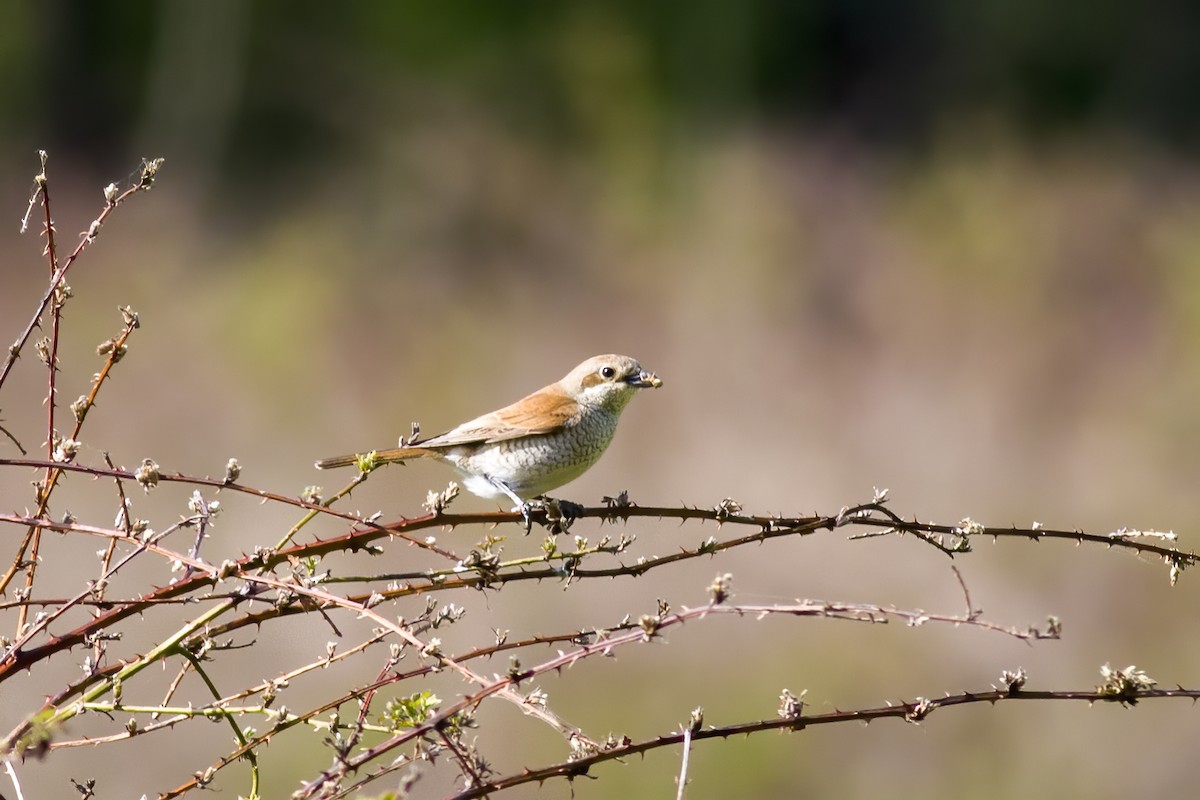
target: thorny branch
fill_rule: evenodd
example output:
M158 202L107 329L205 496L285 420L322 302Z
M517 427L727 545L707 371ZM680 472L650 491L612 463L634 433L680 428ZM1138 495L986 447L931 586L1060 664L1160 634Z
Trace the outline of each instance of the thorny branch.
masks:
M625 739L613 739L602 751L541 768L524 770L518 773L492 779L482 786L472 787L452 796L451 800L470 800L525 784L541 783L554 778L572 779L588 775L592 767L605 762L616 761L658 749L676 747L688 736L692 742L750 735L774 730L797 732L820 726L847 723L868 723L881 719L898 719L918 725L939 709L984 704L990 705L1012 701L1070 701L1090 703L1111 702L1129 705L1148 699L1183 699L1200 700L1200 689L1142 689L1126 695L1115 694L1105 685L1090 690L1046 691L1005 688L995 688L988 691L952 693L939 698L920 698L896 704L815 714L784 715L783 711L775 718L683 731L635 742ZM343 797L367 781L363 781L332 797Z
M280 794L260 784L258 752L288 730L321 730L333 763L310 774L295 797L341 798L400 770L402 789L418 779L420 761L456 770L463 783L460 798L479 797L523 784L586 774L596 764L679 744L771 730L797 731L821 725L892 717L918 724L939 708L1015 700L1114 702L1131 706L1146 698L1200 698L1200 689L1164 689L1135 667L1103 670L1103 682L1090 691L1031 691L1023 671L1005 672L999 688L854 710L807 715L803 699L783 689L777 717L705 727L702 708L676 733L635 742L624 736L597 737L561 718L537 683L580 663L660 641L685 624L710 625L714 619L816 618L863 623L970 627L1031 643L1061 636L1061 624L1052 616L1043 628L991 622L975 607L963 572L950 563L966 609L952 614L848 601L803 599L769 604L734 602L730 575L719 575L708 588L708 603L674 609L663 600L653 613L513 640L497 629L494 642L451 652L437 634L464 618L465 608L447 600L466 589L500 591L510 583L546 581L563 588L598 579L633 579L771 540L846 532L851 540L903 535L952 560L969 555L978 537L1095 544L1165 561L1173 583L1199 556L1177 547L1174 533L1122 529L1106 534L1042 527L989 527L966 518L953 526L903 519L888 508L886 492L837 513L787 516L748 513L728 498L713 507L638 507L623 493L592 509L549 500L531 512L451 513L456 487L432 495L425 514L389 520L334 508L370 476L367 469L325 500L314 486L299 493L264 490L240 481L241 467L231 458L221 479L167 471L148 458L136 469L124 469L103 450L103 465L77 463L81 428L108 374L124 354L138 316L125 308L122 332L100 347L105 361L87 394L70 406L76 422L67 437L57 432L57 359L62 305L70 295L65 276L119 203L152 185L162 160L145 162L138 182L123 191L109 185L104 207L67 259L59 261L43 155L26 219L40 203L51 282L34 315L0 367L0 389L49 307L50 336L37 346L48 368L46 458L0 458L0 470L36 472L34 511L0 513L0 524L25 533L0 584L3 593L22 569L27 579L0 607L17 617L13 638L0 637L0 685L19 676L41 677L51 659L86 648L78 677L35 692L13 691L10 696L31 698L0 743L0 753L15 785L15 756L57 757L56 751L160 735L197 719L219 720L233 729L232 746L163 797L177 797L208 786L231 765L248 762L250 796ZM501 698L557 733L570 756L499 778L470 732L481 707ZM244 635L304 614L334 634L324 654L298 665L262 655L259 674L221 692L210 665L232 650L258 646ZM263 543L241 557L214 563L201 558L200 546L222 505L204 494L243 495L298 512L299 520L284 532L243 520L242 541ZM47 532L100 541L99 570L70 590L38 593L37 569L64 569L38 540ZM49 515L50 497L68 471L110 481L117 512L111 525ZM283 704L291 686L335 665L358 666L376 646L387 646L387 657L359 677L298 712ZM717 525L717 532L662 556L637 556L630 525L650 520ZM165 525L135 518L129 490L151 491L171 483L189 489L188 511ZM384 542L402 545L433 563L401 572L347 572L347 555L381 556ZM533 552L506 553L503 534L531 523L545 528ZM463 686L449 702L411 687L439 672ZM131 699L152 685L146 676L151 665L172 670L175 676L146 703ZM442 534L474 526L487 532L475 545L439 542ZM141 618L170 619L170 635L139 639ZM195 543L185 549L168 544L172 536L191 527ZM86 715L91 726L68 740L65 723ZM176 700L196 680L202 685L201 703ZM488 660L505 654L511 659L503 672L484 672ZM371 633L344 634L350 620L365 620ZM591 521L593 541L576 533ZM354 569L380 562L359 558ZM299 532L318 533L297 544ZM135 561L147 571L132 576Z
M365 543L403 529L415 544L416 532L427 528L521 521L519 513L429 514L386 526L362 527L352 534L320 539L276 553L260 552L218 568L156 544L161 537L147 541L117 529L31 519L15 515L0 515L0 523L33 524L67 533L100 536L114 542L127 542L132 550L114 565L114 570L141 552L155 553L165 560L186 564L195 574L131 600L105 602L110 608L77 629L32 646L26 638L10 647L0 665L0 680L14 670L27 668L55 654L95 638L124 618L170 600L188 597L200 602L224 598L223 612L204 618L207 636L216 637L248 624L260 625L271 618L338 606L369 617L419 651L429 646L374 612L371 608L392 598L459 588L497 586L513 580L638 576L687 558L696 558L776 536L803 535L850 525L899 524L893 515L867 516L868 505L837 516L788 518L731 513L727 504L714 509L624 507L585 509L580 517L610 521L648 517L692 519L755 527L753 534L720 540L711 537L695 549L624 565L594 569L577 566L583 557L572 551L546 554L544 566L532 570L526 562L507 569L504 563L471 571L454 566L459 575L431 573L409 577L404 587L344 598L291 580L276 579L262 570L308 558L364 549ZM654 634L686 618L701 618L712 614L817 616L875 622L894 617L913 625L934 622L976 625L1023 638L1056 637L1054 625L1045 632L984 622L970 607L964 616L900 610L871 605L806 601L790 606L711 606L687 610L654 622ZM99 669L45 705L47 713L70 702L71 696L91 695L114 680L113 669ZM254 599L265 608L220 625L217 618L238 607L238 598ZM352 768L412 740L426 728L372 748L366 760L346 760ZM585 649L513 679L512 683L567 665L591 652ZM1160 547L1123 534L1095 539L1112 545L1137 549ZM491 683L468 703L448 709L446 715L462 712L509 685ZM214 594L212 588L231 580L261 587L255 591ZM122 471L69 464L71 468L128 480L136 478ZM637 632L626 624L628 640L605 640L603 650L646 636L645 620ZM965 529L961 526L951 530L957 535L1010 535L1013 530ZM31 730L27 725L11 732L5 741L10 748ZM341 514L314 505L314 510L342 518ZM464 678L479 683L482 677L464 671ZM64 603L64 608L85 598L86 592ZM212 480L174 477L204 485ZM1191 560L1193 555L1172 551L1174 557ZM926 525L921 532L935 534L938 526ZM62 612L60 608L42 621L47 624ZM1091 535L1076 532L1073 536L1092 541ZM274 599L262 594L263 588L275 591ZM289 500L290 504L307 508L305 501ZM444 659L443 666L457 665L456 659ZM570 738L586 744L576 731ZM258 490L245 490L257 496L268 494ZM281 592L292 599L280 603ZM569 572L562 565L574 563Z

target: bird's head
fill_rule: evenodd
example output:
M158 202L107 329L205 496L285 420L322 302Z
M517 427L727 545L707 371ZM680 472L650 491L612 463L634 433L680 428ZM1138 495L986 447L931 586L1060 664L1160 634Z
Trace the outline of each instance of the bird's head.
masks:
M560 381L560 387L581 405L590 408L602 408L614 412L620 412L639 389L660 387L663 383L655 374L642 368L638 361L628 356L609 354L589 358L574 369Z

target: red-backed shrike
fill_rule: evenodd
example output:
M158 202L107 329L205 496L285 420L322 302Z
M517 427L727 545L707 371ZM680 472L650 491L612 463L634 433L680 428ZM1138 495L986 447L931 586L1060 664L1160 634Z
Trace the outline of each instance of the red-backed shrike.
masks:
M484 498L509 497L522 508L526 501L559 487L582 475L601 456L613 437L621 412L640 388L659 388L663 382L632 358L620 355L602 355L589 358L559 380L508 406L483 415L436 436L402 443L402 447L365 454L334 457L315 462L318 468L325 469L368 463L388 463L430 457L450 464L463 476L466 489Z

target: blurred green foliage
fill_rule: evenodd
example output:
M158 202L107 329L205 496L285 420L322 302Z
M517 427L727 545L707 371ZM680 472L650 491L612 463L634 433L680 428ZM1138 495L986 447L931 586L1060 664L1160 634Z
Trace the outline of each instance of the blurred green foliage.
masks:
M8 11L0 42L0 98L8 109L5 138L54 131L59 140L44 145L107 153L147 111L158 69L183 69L193 77L181 100L202 106L213 82L229 82L238 96L221 136L239 144L221 168L230 175L249 162L265 169L296 157L327 158L332 150L354 148L376 105L396 102L390 87L405 85L416 92L407 113L420 114L420 91L458 94L557 146L585 144L593 138L598 99L605 114L653 107L663 128L703 129L746 117L818 125L887 146L921 147L949 121L979 115L1036 136L1096 127L1126 131L1184 148L1195 147L1200 126L1200 49L1194 46L1200 6L1187 2L1036 2L1025 0L890 2L886 0L619 2L540 3L378 2L346 3L215 0L92 4L60 1L18 4Z

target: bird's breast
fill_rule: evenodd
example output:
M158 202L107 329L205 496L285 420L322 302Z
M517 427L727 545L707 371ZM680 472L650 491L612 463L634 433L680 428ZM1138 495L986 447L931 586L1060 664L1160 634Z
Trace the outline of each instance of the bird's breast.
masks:
M547 434L539 434L487 444L458 447L447 451L444 457L466 475L486 475L502 481L520 497L529 498L548 492L580 476L601 456L613 438L617 423L617 415L601 410L594 410L580 416L577 422Z

